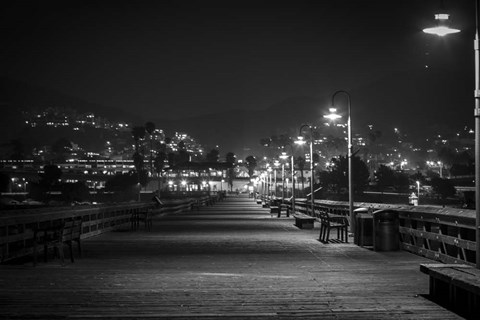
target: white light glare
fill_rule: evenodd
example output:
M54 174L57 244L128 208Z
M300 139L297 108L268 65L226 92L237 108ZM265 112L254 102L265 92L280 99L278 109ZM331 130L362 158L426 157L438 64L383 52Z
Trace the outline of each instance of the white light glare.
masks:
M439 24L435 27L423 29L423 32L440 36L442 37L449 34L461 32L459 31L461 30L457 29L451 28L446 25L446 21L450 18L448 14L435 14L435 20L437 20Z

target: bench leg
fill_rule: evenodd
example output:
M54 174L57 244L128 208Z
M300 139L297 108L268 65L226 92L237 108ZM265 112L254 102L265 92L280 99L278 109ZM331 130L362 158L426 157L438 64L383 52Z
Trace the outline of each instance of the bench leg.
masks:
M61 261L61 264L63 267L64 263L64 252L63 243L61 242L57 244L56 247L57 250Z
M37 263L37 243L38 242L34 241L33 250L33 266L35 267Z
M72 241L68 241L67 245L68 244L70 254L71 262L74 263L73 245Z
M82 255L81 244L81 240L79 239L77 240L75 241L77 241L78 249L79 257L83 256Z
M44 262L47 262L48 258L48 246L45 242L44 247Z

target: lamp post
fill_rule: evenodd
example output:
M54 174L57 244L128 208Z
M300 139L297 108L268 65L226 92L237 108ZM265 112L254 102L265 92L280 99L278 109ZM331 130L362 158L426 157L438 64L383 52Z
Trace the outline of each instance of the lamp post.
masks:
M284 203L285 193L285 164L283 163L281 164L282 172L282 204Z
M295 143L300 144L305 144L306 142L303 137L302 134L302 130L307 126L310 130L310 145L309 143L310 149L310 163L311 179L310 183L311 195L311 212L313 217L314 215L314 189L313 185L314 181L313 157L313 131L311 126L307 124L303 124L300 128L299 130L299 134L298 139Z
M277 175L276 168L272 169L274 170L274 195L276 199L277 196ZM275 160L274 163L274 167L280 166L279 165L279 164L278 160Z
M269 165L267 168L268 177L267 192L268 199L270 199L271 194L270 193L272 177L271 176L272 169Z
M417 180L416 182L417 186L417 197L418 197L417 201L417 205L419 204L420 194L420 181Z
M355 229L354 213L353 208L353 183L352 160L353 153L352 134L351 111L351 101L350 94L346 91L342 90L338 90L332 95L332 99L330 111L330 115L326 115L323 117L333 120L340 118L341 116L335 113L337 111L334 107L335 98L338 94L342 94L346 95L348 104L348 116L347 120L348 142L348 152L347 156L348 160L348 181L349 203L349 207L350 227L352 234Z
M291 152L292 152L290 156L291 160L291 170L292 188L292 196L291 200L292 212L295 213L295 181L294 176L295 178L294 166L294 162L293 147L291 144L287 144L291 147ZM282 155L285 159L289 156L286 155L286 153L282 153ZM289 216L287 212L287 217Z
M475 77L474 99L475 99L474 115L475 121L475 190L476 230L476 268L480 270L480 72L479 68L480 64L479 41L480 0L475 0L475 34L474 43ZM452 33L460 32L460 30L451 28L446 24L449 17L449 14L435 14L435 18L437 21L437 26L432 28L427 28L423 30L426 33L442 36Z

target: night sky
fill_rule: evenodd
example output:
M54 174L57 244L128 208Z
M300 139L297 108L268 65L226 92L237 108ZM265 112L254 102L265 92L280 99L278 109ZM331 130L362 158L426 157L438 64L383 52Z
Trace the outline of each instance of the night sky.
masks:
M0 68L3 76L46 87L89 101L155 118L175 118L237 109L261 110L290 97L303 96L322 98L338 89L351 90L356 113L368 113L374 120L381 121L386 117L421 110L421 117L435 114L434 121L449 123L453 119L473 123L474 62L473 57L474 17L474 0L444 1L446 11L451 14L451 24L463 32L443 38L424 34L421 30L434 24L434 16L442 1L405 0L393 1L382 0L252 1L161 1L5 1L0 4L1 37ZM414 93L429 92L429 96L418 102ZM430 81L441 80L433 86Z

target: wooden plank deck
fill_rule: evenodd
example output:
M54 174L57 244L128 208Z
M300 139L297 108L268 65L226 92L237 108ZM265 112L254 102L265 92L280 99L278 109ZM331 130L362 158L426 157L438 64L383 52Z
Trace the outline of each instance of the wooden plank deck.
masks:
M319 228L301 230L294 226L294 218L272 218L268 208L262 208L252 198L230 198L199 210L154 219L152 232L142 229L135 231L128 230L106 233L83 241L83 257L62 267L58 260L42 261L34 268L30 262L20 265L0 265L0 319L233 319L462 319L423 297L428 291L428 276L419 272L419 264L432 261L406 252L375 252L352 244L336 243L324 244L318 241Z

